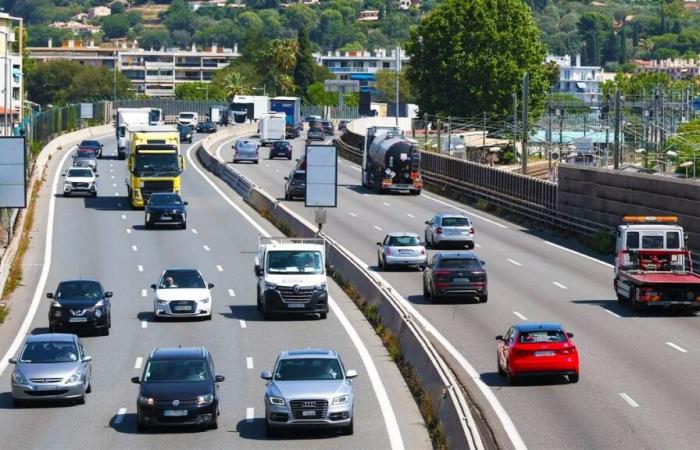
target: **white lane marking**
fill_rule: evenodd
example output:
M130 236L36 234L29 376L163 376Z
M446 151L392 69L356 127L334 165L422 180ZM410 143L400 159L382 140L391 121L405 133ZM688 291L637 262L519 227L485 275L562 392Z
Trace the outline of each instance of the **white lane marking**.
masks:
M114 169L110 169L110 172L113 173L114 171Z
M110 163L110 167L113 167L113 163Z
M247 325L245 320L242 319L238 322L240 323L240 327L244 329L247 328Z
M576 251L562 246L548 241L544 241L544 243L551 246L559 249L576 255L597 263L605 266L611 268L613 267L613 265L595 258Z
M566 286L558 282L554 282L551 284L553 284L558 287L565 290L568 289Z
M353 217L357 217L357 214L353 213L354 212L350 212L349 215L351 215Z
M148 327L148 322L144 320L141 323L141 328L144 329Z
M143 272L144 270L142 265L138 265L137 268L139 272Z
M138 247L136 245L132 245L132 249L134 252L138 251Z
M521 320L523 320L527 321L529 319L518 311L513 311L513 314Z
M522 264L517 261L514 260L509 258L508 260L507 258L507 261L517 266L522 266Z
M131 229L129 228L127 228L126 231L127 234L131 234Z
M143 297L147 297L147 291L146 289L142 289L141 292L141 296Z
M198 231L197 230L193 228L192 230L191 230L193 234L198 234Z
M414 215L410 213L406 213L406 217L407 216L410 218L415 218L415 217Z
M614 317L619 318L621 318L621 316L614 312L604 307L602 307L603 310Z
M368 197L370 197L370 195L366 193L364 193L361 195Z
M269 167L271 166L267 163L265 163L265 167Z
M369 379L380 407L389 437L391 448L395 450L404 450L404 445L394 410L381 378L369 352L354 328L335 301L329 295L328 300L329 306L343 326L356 348L367 371ZM191 147L187 152L187 157L190 164L217 193L260 233L265 237L272 237L264 228L230 199L193 161ZM524 444L515 446L519 449L525 448ZM510 427L517 433L510 421ZM518 442L522 442L518 434ZM507 430L509 425L504 424ZM477 380L480 375L476 373ZM243 320L240 324L243 328ZM493 392L489 391L493 397Z
M278 173L280 172L279 169L275 169L275 172Z
M373 226L376 230L381 231L382 231L382 228L376 225Z
M203 245L204 252L205 251L210 251L210 249L207 245Z
M422 197L442 205L450 207L462 212L466 214L471 217L471 216L476 217L487 222L497 226L504 229L508 228L507 226L493 220L458 207L452 204L443 201L428 195L423 192L421 195Z
M113 187L117 187L117 184L115 183L113 183Z
M217 265L216 267L219 272L223 272L223 267L221 265Z
M391 206L388 202L382 202L383 205L388 207Z
M233 289L228 289L228 295L231 297L235 297L235 293Z
M135 362L134 369L139 369L142 367L143 359L142 357L137 357Z
M628 394L624 393L619 393L619 396L632 407L636 407L635 408L639 407L639 403L638 405Z
M481 248L482 246L479 244L475 244L476 249L477 248Z
M246 409L246 422L250 422L249 423L254 421L254 408L250 407Z
M123 408L125 407L119 409L116 416L114 420L114 424L116 425L121 424L127 411L127 408Z
M352 169L359 171L361 171L361 170L360 168L355 166L351 166Z
M246 363L247 369L252 369L254 368L253 359L252 357L247 357L246 359Z
M666 345L678 351L683 353L687 353L689 351L685 349L672 342L666 342Z
M117 192L115 192L114 196L119 196L121 195Z
M114 177L112 174L111 179L115 179L115 175Z
M125 220L127 217L124 213L123 215L122 213L121 218Z

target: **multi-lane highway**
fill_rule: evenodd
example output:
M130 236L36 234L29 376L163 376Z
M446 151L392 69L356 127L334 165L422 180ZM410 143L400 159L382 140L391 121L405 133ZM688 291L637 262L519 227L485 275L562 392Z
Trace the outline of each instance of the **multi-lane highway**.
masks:
M107 337L83 336L83 342L93 359L93 389L84 406L44 404L35 407L13 408L9 396L11 365L0 375L0 432L3 448L41 449L56 448L337 448L357 449L430 448L430 442L414 400L376 335L348 298L332 283L329 290L337 305L325 320L302 319L263 321L255 306L255 282L252 267L259 233L275 233L272 227L256 215L246 216L242 211L251 212L235 195L225 198L225 185L205 178L201 169L189 166L183 175L183 196L188 202L188 230L143 230L143 211L131 211L126 196L124 161L105 159L99 161L99 197L91 198L52 196L69 161L63 152L51 162L47 187L51 188L54 216L47 221L54 231L47 261L42 261L49 271L46 286L41 293L42 299L28 332L46 333L49 301L42 294L53 290L61 279L98 278L113 293L111 334ZM355 434L351 436L305 433L267 440L263 422L264 384L259 371L270 368L280 350L308 347L333 348L340 352L347 367L359 370L355 384ZM214 357L217 373L227 377L221 388L219 429L203 432L178 430L137 434L135 414L137 387L129 379L141 374L143 362L154 347L205 345ZM152 285L165 267L173 266L196 267L213 284L213 321L152 322ZM109 156L115 152L114 138L104 138L105 152ZM2 342L3 354L10 342Z
M427 220L436 212L458 208L468 213L475 223L478 254L486 261L489 280L489 300L486 304L451 302L432 304L423 299L420 272L400 271L380 274L471 363L508 413L527 446L534 449L587 448L696 448L697 409L700 394L694 386L693 374L700 370L700 353L695 345L700 339L700 319L694 315L654 314L636 314L618 306L612 287L612 267L605 262L573 250L570 244L543 239L539 234L483 212L466 207L429 192L420 196L378 195L360 187L360 169L356 164L340 159L338 174L338 208L329 212L324 231L371 266L376 265L376 244L390 231L410 231L422 234ZM524 320L561 322L568 331L573 332L581 354L581 381L576 385L557 379L544 379L509 387L496 372L496 335L503 334L511 324ZM294 160L264 160L258 165L236 164L235 168L269 193L284 201L284 179L294 165ZM303 202L284 202L313 223L313 212L304 209ZM219 155L231 161L231 145L229 141L218 149ZM294 158L300 158L305 143L298 139L294 145ZM268 157L265 148L260 157Z

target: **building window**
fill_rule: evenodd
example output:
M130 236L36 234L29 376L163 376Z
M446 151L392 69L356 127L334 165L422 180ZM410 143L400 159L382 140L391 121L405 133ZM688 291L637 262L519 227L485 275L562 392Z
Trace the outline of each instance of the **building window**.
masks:
M390 62L384 62L383 61L382 66L384 69L389 69L391 67Z
M370 61L369 63L369 67L374 68L378 67L377 66L377 65L376 61Z

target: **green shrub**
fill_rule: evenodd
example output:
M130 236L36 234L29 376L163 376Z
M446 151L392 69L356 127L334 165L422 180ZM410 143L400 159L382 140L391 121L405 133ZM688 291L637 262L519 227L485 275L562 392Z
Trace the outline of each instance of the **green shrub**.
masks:
M614 239L612 235L607 231L599 230L594 235L591 242L591 247L596 251L603 254L612 254L614 250Z

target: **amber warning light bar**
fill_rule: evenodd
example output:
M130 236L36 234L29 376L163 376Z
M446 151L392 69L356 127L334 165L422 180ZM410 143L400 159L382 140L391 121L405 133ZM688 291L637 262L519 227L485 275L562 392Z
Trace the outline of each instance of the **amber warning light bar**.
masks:
M624 216L623 220L626 223L677 223L679 219L675 216Z

